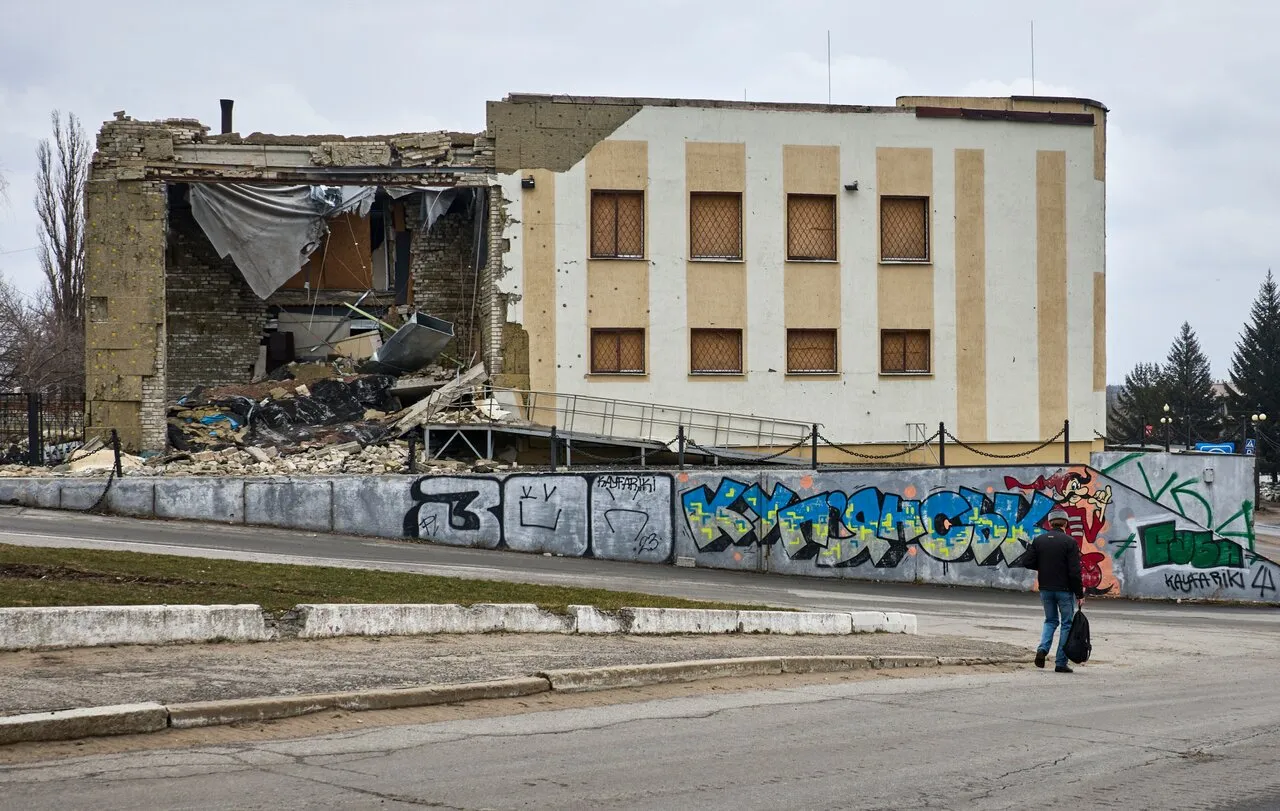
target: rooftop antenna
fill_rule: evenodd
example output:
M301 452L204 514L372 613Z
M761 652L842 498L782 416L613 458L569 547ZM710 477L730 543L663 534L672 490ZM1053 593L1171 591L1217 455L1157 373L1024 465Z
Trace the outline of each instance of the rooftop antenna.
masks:
M827 33L827 62L828 84L828 104L832 104L832 94L831 90L832 86L831 73L831 42L830 31L828 28Z
M1034 27L1034 20L1032 20L1030 24L1031 39L1030 43L1031 49L1031 94L1032 96L1036 95L1035 88L1035 60Z

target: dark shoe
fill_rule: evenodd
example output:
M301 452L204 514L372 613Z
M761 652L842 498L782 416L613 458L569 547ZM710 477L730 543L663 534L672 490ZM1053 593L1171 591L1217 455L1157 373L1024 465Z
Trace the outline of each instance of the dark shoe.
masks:
M1035 657L1035 666L1039 668L1044 668L1045 666L1047 655L1047 651L1043 651L1037 650Z
M1067 665L1060 665L1055 667L1055 672L1060 673L1074 673L1073 669Z

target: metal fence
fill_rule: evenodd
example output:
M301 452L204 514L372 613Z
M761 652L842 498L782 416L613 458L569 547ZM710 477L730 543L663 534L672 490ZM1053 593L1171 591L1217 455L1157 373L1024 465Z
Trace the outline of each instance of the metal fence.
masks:
M85 442L85 415L83 396L43 395L36 393L0 393L0 464L26 464L32 466L60 463L76 448Z

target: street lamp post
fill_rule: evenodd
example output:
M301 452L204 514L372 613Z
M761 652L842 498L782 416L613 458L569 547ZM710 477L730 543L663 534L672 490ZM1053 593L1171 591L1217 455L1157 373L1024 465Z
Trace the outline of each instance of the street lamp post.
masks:
M1254 502L1256 506L1260 501L1260 480L1259 457L1255 449L1254 460L1255 498ZM1258 412L1251 415L1249 421L1254 425L1254 434L1260 437L1260 429L1267 419L1267 415L1263 412ZM1248 424L1246 424L1246 446L1248 441Z
M1163 407L1164 416L1161 417L1160 422L1164 427L1165 439L1164 450L1167 454L1170 450L1171 435L1170 434L1173 421L1173 417L1171 413L1171 407L1166 403Z

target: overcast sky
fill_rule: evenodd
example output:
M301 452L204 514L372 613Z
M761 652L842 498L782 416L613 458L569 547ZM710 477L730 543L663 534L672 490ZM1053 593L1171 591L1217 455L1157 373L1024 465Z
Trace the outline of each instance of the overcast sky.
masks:
M34 153L54 107L78 114L91 134L118 109L138 118L195 117L216 129L219 97L234 98L239 132L364 134L441 129L478 131L484 128L484 101L515 92L672 96L822 102L827 98L826 31L831 30L833 102L890 105L899 94L1025 94L1031 92L1030 22L1035 19L1036 93L1092 97L1110 107L1108 173L1108 379L1118 383L1137 360L1162 360L1181 321L1191 321L1221 378L1252 299L1274 257L1280 211L1280 103L1274 55L1280 4L1239 0L1045 2L918 0L908 3L617 0L399 1L362 3L328 0L189 3L67 0L43 4L4 0L0 30L0 169L10 181L7 207L0 203L0 271L30 292L39 285L36 224L32 209Z

